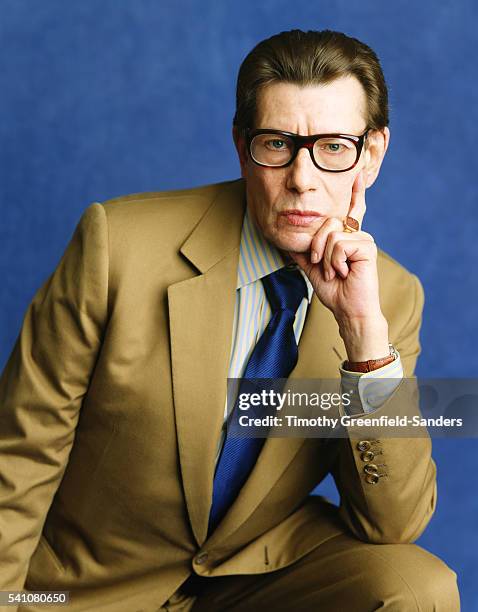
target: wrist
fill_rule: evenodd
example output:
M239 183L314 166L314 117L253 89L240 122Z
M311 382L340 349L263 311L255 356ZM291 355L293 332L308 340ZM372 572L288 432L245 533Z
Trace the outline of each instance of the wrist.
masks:
M389 355L388 323L381 312L378 316L364 318L344 319L338 322L340 335L344 342L348 361L353 362L359 362L380 359Z
M362 361L357 362L345 361L342 367L347 371L362 373L368 373L384 367L394 361L398 358L398 354L392 344L389 344L389 354L386 356L379 359Z

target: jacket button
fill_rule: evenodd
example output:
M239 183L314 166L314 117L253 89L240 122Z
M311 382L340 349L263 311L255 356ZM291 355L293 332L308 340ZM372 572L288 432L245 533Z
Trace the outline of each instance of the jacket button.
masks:
M371 447L371 443L368 441L360 441L357 445L357 449L360 451L368 451Z
M368 474L374 474L378 472L378 468L377 465L371 463L367 463L364 468L364 472Z
M209 556L208 553L204 552L196 556L194 560L194 563L201 565L205 563L208 559Z
M374 473L375 474L368 474L365 479L367 483L372 484L376 484L379 482L379 478L378 474Z
M369 462L373 460L375 456L375 454L371 451L366 451L361 454L361 457L362 461L367 462Z

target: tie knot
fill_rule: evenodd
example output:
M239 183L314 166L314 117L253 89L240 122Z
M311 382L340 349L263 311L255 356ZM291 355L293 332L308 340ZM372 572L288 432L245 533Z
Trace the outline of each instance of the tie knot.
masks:
M282 268L266 276L261 279L264 287L267 298L271 307L272 311L283 310L290 310L295 314L303 298L307 296L307 286L305 281L299 270Z

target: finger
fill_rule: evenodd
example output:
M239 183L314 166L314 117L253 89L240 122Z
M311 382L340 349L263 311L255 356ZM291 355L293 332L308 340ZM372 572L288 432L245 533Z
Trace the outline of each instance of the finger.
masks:
M332 265L331 261L332 253L337 243L341 240L346 240L348 235L341 231L333 231L328 234L327 241L324 251L323 258L322 257L325 278L328 280L332 280L335 276L335 271Z
M370 233L363 231L357 231L359 232L354 232L351 234L347 234L347 238L350 237L350 239L355 240L365 240L371 242L375 242L374 238Z
M329 217L322 225L314 236L311 243L311 263L317 263L322 260L329 234L333 231L339 231L343 229L343 222L335 217Z
M360 258L362 254L369 258L368 251L376 249L376 247L372 236L365 232L356 232L351 234L343 232L332 232L329 237L324 254L323 261L325 278L329 280L334 278L335 272L339 272L345 278L348 273L348 266L344 263L348 260L352 262L357 260L357 256Z
M333 252L336 246L339 241L349 241L353 240L352 236L355 236L355 233L351 234L340 231L335 231L329 233L323 256L323 260L324 272L326 279L331 280L335 277L335 271L331 261Z
M349 272L349 268L347 264L348 255L343 242L336 242L330 261L330 268L326 273L326 277L329 281L333 279L336 273L343 278L347 278ZM350 240L347 246L350 252L351 245ZM351 249L353 254L358 247L355 247L355 249Z
M323 273L323 269L321 265L312 264L310 261L310 258L308 254L289 252L290 256L304 272L312 283L313 284L319 280L324 283L325 279ZM312 273L314 277L313 280Z
M352 188L351 201L348 214L359 222L359 226L361 227L366 210L365 191L365 171L363 168L357 175Z

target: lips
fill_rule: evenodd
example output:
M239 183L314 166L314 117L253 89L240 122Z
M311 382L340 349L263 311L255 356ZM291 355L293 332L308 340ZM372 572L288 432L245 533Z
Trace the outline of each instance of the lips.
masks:
M291 209L285 211L281 213L281 217L282 217L290 224L296 226L304 227L312 224L316 222L324 216L312 210L306 210L304 211L296 209Z

